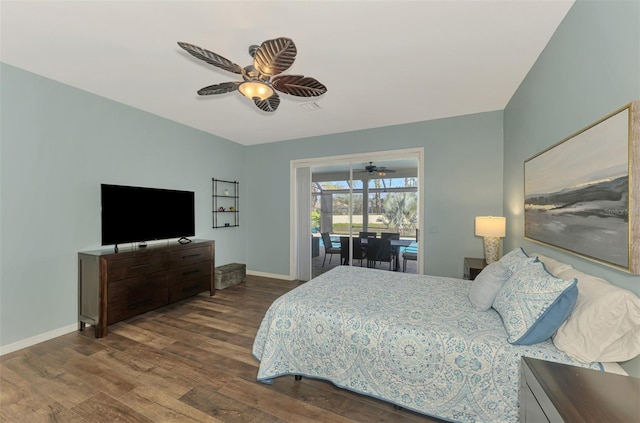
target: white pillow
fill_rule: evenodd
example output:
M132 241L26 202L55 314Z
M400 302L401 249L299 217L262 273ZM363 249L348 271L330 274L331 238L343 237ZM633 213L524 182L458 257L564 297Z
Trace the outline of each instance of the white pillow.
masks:
M542 255L535 253L533 253L529 256L533 257L537 257L539 261L543 262L547 271L556 276L561 272L567 270L574 268L570 265Z
M487 311L492 305L498 293L506 281L509 277L509 272L500 261L491 263L480 272L472 283L469 292L469 298L473 306L483 311Z
M553 337L553 341L557 348L565 352L577 360L588 363L597 361L616 362L630 360L640 354L640 299L632 292L614 285L605 280L573 269L562 271L558 276L564 279L577 278L579 294L576 305L571 315L559 328Z

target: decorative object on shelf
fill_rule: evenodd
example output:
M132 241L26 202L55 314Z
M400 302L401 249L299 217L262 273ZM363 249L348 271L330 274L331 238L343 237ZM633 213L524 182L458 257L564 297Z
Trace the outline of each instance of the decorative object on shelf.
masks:
M298 75L284 75L276 76L285 71L293 64L297 54L297 49L291 38L281 37L264 41L261 46L253 45L249 46L249 53L253 59L253 64L243 68L227 59L215 53L194 45L178 41L179 46L193 56L223 70L242 75L243 81L236 81L226 82L205 87L198 91L199 96L221 94L237 91L254 102L257 107L266 112L274 112L280 104L280 99L276 91L286 94L302 97L315 97L323 94L328 90L325 86L314 78Z
M212 178L212 194L213 228L227 228L239 226L239 214L238 210L239 204L239 183L236 181L231 181Z
M489 264L499 260L500 256L500 238L504 237L506 233L506 221L505 217L485 216L477 216L475 219L475 235L484 237L484 244L485 260L487 264Z
M640 185L636 181L640 173L640 100L636 100L530 158L524 162L524 238L540 242L618 267L635 274L640 274L640 225L639 212Z

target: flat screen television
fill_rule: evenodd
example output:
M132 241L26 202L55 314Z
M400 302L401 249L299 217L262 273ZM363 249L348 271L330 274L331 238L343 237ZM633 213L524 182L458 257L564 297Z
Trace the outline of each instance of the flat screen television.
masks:
M195 236L194 192L141 187L101 184L101 211L102 245L107 245L175 238Z

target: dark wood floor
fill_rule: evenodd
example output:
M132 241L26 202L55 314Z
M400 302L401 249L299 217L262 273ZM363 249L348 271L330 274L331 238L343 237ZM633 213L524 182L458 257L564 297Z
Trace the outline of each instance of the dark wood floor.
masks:
M109 335L96 340L90 327L82 333L73 333L0 357L0 422L321 422L435 422L425 417L405 410L397 410L390 404L337 388L327 382L308 379L296 382L292 376L277 378L272 386L255 381L258 363L251 353L253 340L265 311L274 299L298 285L298 283L248 276L246 282L216 293L214 298L205 293L179 303L109 326Z

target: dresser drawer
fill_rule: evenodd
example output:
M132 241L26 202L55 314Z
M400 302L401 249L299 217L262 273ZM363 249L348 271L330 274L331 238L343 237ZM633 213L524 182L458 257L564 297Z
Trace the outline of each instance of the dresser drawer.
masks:
M109 282L117 280L130 278L156 272L164 271L169 269L169 253L162 253L158 254L148 254L128 257L121 259L109 261L107 265L107 271Z
M111 324L145 312L168 304L168 272L147 275L135 278L125 279L109 284L107 296L108 300L107 311L107 324Z
M187 266L183 266L179 268L172 269L170 272L170 285L177 285L190 280L200 278L204 276L211 278L211 261L205 261L199 263L191 264Z
M184 281L178 284L172 284L169 288L169 302L172 303L197 294L210 289L211 283L211 278L209 274L192 279Z
M212 256L212 246L202 246L204 247L191 248L173 252L170 255L170 264L172 268L183 266L203 261L211 260Z

